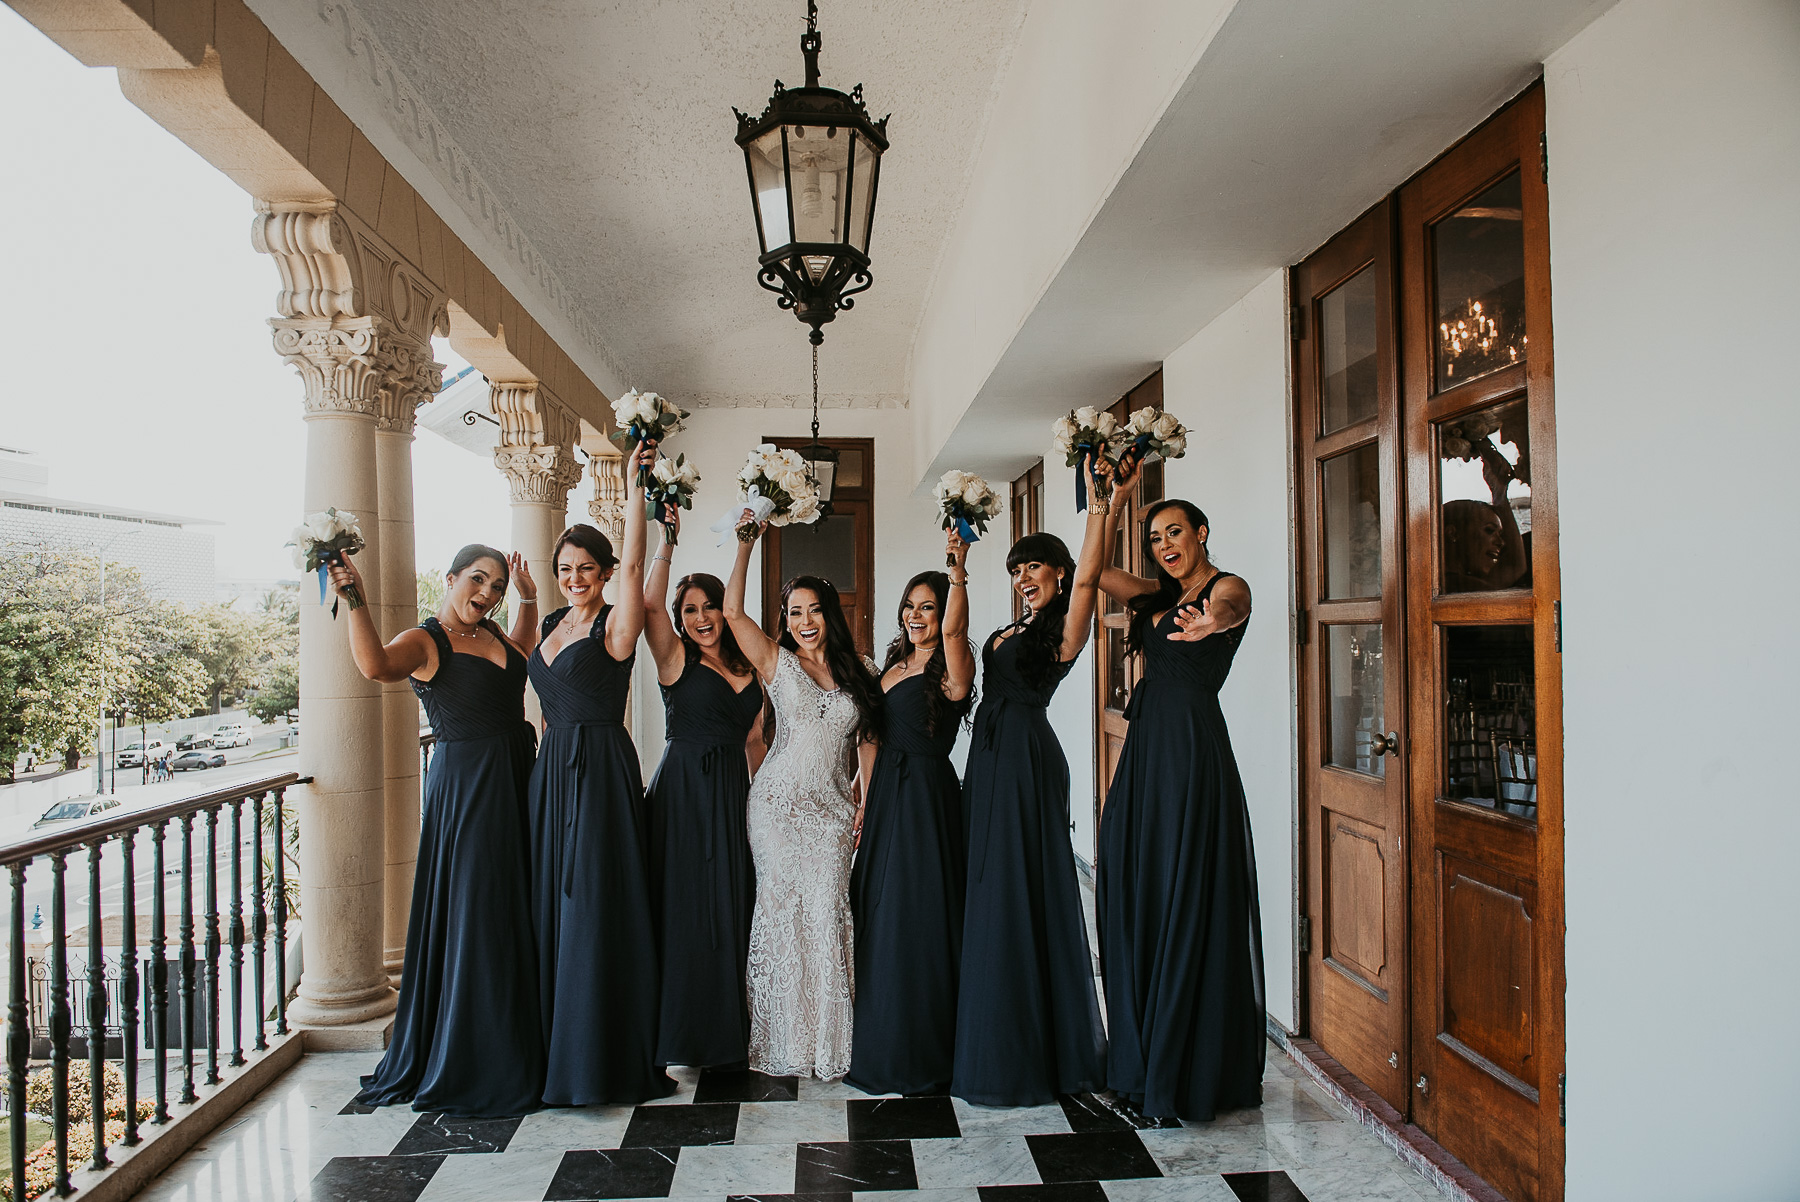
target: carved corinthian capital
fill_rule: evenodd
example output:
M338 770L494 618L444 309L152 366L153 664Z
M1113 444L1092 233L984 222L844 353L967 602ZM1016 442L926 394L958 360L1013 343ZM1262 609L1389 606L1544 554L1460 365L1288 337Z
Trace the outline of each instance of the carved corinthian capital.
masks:
M621 457L594 455L588 461L589 471L593 482L594 496L588 506L588 511L596 526L618 545L623 538L626 497L626 483L624 473L624 461Z
M572 452L579 430L579 419L535 383L495 383L491 385L490 404L501 425L500 443L494 451L496 465L508 479L512 502L546 504L560 507L566 505L568 492L580 479L581 469Z
M382 374L377 365L378 334L376 319L367 317L343 319L307 318L271 319L276 352L300 374L305 390L304 400L306 415L350 414L377 417Z
M433 360L430 346L391 331L382 341L377 358L377 365L381 375L378 428L385 432L412 433L417 409L431 400L442 387L443 365Z

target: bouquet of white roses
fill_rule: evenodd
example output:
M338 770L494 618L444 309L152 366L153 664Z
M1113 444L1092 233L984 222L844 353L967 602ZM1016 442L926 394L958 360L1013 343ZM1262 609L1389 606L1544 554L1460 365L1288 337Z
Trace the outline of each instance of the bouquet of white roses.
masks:
M671 546L677 545L677 534L674 526L667 516L670 508L691 509L693 492L702 478L694 466L685 463L685 454L671 460L665 456L659 456L650 471L650 480L645 487L646 520L662 520L667 543Z
M1087 486L1089 473L1096 460L1107 456L1108 447L1119 429L1118 420L1108 413L1089 406L1073 410L1068 417L1056 419L1052 426L1056 448L1064 454L1066 465L1076 469L1077 512L1087 510Z
M660 442L681 429L689 414L655 392L642 393L634 388L613 403L617 431L608 437L623 453L630 454L635 446L650 440ZM647 490L651 481L648 467L640 467L639 482Z
M811 524L822 514L816 484L808 473L806 461L795 451L764 443L752 450L738 476L743 502L711 528L720 532L735 527L739 540L749 542L757 538L757 525L764 521L779 527L795 524ZM738 519L744 509L752 510L753 520L739 524Z
M942 509L942 528L949 529L955 527L960 538L966 543L973 543L986 533L988 521L999 513L1002 500L989 483L977 475L953 469L946 472L935 487L934 494ZM954 566L954 558L947 556L947 566Z
M1482 444L1492 445L1489 436L1499 431L1500 423L1488 412L1481 412L1444 427L1441 439L1441 457L1445 459L1453 458L1467 462L1480 456Z
M326 602L328 566L343 561L344 556L361 551L366 545L356 514L329 507L325 510L307 516L303 525L294 529L292 539L285 545L293 548L293 561L298 571L316 573L321 606ZM344 596L352 610L361 608L366 602L354 585ZM334 619L338 607L334 599L332 608Z
M1148 463L1152 458L1175 459L1185 455L1188 431L1181 422L1171 414L1153 407L1146 407L1131 414L1124 428L1115 435L1116 454L1115 462L1122 462L1129 457Z

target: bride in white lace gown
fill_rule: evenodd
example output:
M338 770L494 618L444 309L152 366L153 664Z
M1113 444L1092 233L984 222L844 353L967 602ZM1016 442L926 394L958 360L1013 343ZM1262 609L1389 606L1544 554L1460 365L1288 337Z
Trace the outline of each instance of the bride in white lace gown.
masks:
M840 1078L849 1068L852 1044L852 928L847 889L860 812L852 787L859 770L865 775L874 758L873 732L879 698L872 665L857 655L834 588L816 577L798 577L784 589L780 642L770 639L742 610L751 544L743 543L726 593L725 612L740 646L767 683L777 723L773 747L754 778L748 800L748 834L757 878L746 980L750 1013L749 1066L766 1074Z

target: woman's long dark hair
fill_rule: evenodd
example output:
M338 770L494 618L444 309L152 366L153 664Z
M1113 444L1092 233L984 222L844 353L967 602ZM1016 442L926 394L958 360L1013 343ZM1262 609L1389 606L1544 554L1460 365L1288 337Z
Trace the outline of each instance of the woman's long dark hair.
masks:
M857 707L859 718L856 732L860 740L878 738L880 732L881 694L878 681L872 676L858 652L843 613L836 588L826 580L813 575L799 575L788 581L782 591L778 641L780 646L797 652L799 647L788 628L787 613L790 596L800 589L812 591L819 599L825 626L824 650L826 663L836 684L847 692Z
M716 576L706 573L691 573L680 579L674 588L674 599L670 606L673 625L684 645L686 666L691 666L702 658L702 648L687 634L681 614L687 591L698 588L708 601L721 610L719 652L724 665L735 675L754 675L754 669L742 651L729 624L723 619L724 586Z
M1210 527L1210 523L1203 511L1187 500L1171 499L1158 502L1148 508L1142 520L1141 536L1144 559L1155 566L1157 591L1132 598L1128 603L1130 621L1126 642L1127 654L1133 654L1142 650L1150 634L1152 617L1173 608L1182 595L1183 587L1177 579L1165 571L1150 547L1152 522L1156 515L1167 508L1179 508L1196 533L1201 527ZM1208 556L1202 541L1202 556Z
M1049 533L1038 532L1026 535L1017 541L1008 553L1006 565L1009 574L1021 564L1037 562L1065 570L1056 596L1036 611L1017 637L1021 642L1018 661L1021 676L1032 688L1044 688L1054 683L1052 678L1060 659L1065 623L1076 564L1062 539Z
M940 628L939 645L930 656L922 673L928 695L927 708L927 733L934 735L955 717L954 712L958 707L967 707L970 699L955 703L944 695L942 685L947 669L947 661L943 644L942 621L947 608L949 577L944 571L928 571L915 575L904 587L896 616L899 627L896 636L887 649L882 676L906 660L914 646L905 626L905 611L907 602L916 588L922 585L930 587L938 605ZM971 708L964 708L965 717Z

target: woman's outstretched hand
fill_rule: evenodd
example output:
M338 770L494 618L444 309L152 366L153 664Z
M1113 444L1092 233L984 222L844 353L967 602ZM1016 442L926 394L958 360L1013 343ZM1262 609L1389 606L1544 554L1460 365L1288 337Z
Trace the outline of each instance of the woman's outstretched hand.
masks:
M1137 482L1141 463L1136 455L1128 452L1120 462L1109 470L1112 502L1117 506L1127 501Z
M946 566L959 575L966 575L966 558L970 544L962 539L956 528L953 526L947 530L946 554Z
M521 602L536 601L538 589L529 569L528 562L520 552L513 552L508 557L509 574L514 588L518 592Z
M334 592L349 601L354 594L366 597L367 593L360 573L348 555L338 554L327 566L328 575Z
M1181 607L1176 614L1177 631L1166 636L1172 641L1198 641L1218 632L1221 628L1211 612L1210 600L1201 600L1197 606L1192 604Z

